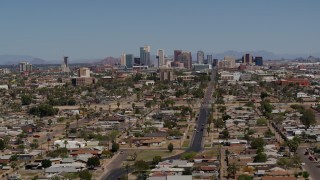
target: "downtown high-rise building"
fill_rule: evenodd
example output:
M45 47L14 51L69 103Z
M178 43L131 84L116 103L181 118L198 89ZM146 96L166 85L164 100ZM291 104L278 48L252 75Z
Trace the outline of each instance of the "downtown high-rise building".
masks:
M258 66L263 66L263 58L260 56L256 56L255 59L255 65Z
M68 56L64 56L63 59L63 61L61 65L61 71L64 72L69 73L70 71L70 69L68 63Z
M126 66L126 54L124 53L122 53L120 59L120 65L122 66Z
M242 57L242 63L249 65L252 65L253 63L253 58L251 54L248 53L246 54Z
M207 64L208 64L212 65L213 63L213 56L211 55L207 55Z
M158 66L161 67L166 65L165 57L164 50L162 49L158 49L157 54L158 62Z
M183 52L178 56L178 60L181 64L182 62L184 66L184 68L189 69L193 68L192 67L192 57L191 52Z
M150 66L150 46L143 46L145 47L140 47L140 65L149 66Z
M199 64L203 64L204 62L204 52L202 51L198 51L197 54L197 63Z
M179 54L180 56L182 52L182 50L174 50L174 59L172 60L177 61L178 61Z
M126 67L131 69L132 67L133 69L134 59L134 55L132 54L127 54L125 57Z
M32 64L31 64L28 62L20 62L19 65L19 71L22 72L27 72L25 71L30 72L32 71Z

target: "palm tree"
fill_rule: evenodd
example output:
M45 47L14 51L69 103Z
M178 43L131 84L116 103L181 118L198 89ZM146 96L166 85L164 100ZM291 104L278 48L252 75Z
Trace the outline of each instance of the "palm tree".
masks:
M78 122L80 118L79 114L76 114L76 118L75 116L77 123L77 130L78 128Z
M53 145L55 146L57 150L60 148L60 145L58 144Z
M67 122L65 126L66 135L66 139L68 136L68 131L70 126L70 122Z
M67 139L66 141L65 139L64 141L65 149L68 143Z
M227 169L228 175L228 176L235 177L236 174L239 169L239 167L234 163L230 165L229 165Z

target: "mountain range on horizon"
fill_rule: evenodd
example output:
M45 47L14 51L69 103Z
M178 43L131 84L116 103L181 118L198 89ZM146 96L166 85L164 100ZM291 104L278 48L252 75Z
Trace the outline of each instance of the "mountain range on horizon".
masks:
M222 59L226 56L232 56L236 58L237 59L241 58L245 53L249 53L253 55L254 56L261 56L266 60L276 60L287 59L291 60L299 58L306 58L310 56L319 57L320 57L320 53L304 54L277 54L270 52L262 50L263 51L249 51L243 52L230 50L220 53L204 53L207 54L212 54L214 59ZM53 60L40 58L29 55L0 55L0 65L7 65L18 64L19 62L26 61L32 64L59 64L63 61L61 60ZM119 59L119 57L110 57L107 56L103 58L80 59L72 59L72 57L70 57L70 61L69 61L71 64L76 63L101 63L105 64L107 63L116 64ZM154 62L156 60L156 56L152 54L151 58ZM196 59L196 52L192 54L194 62ZM173 55L169 55L170 58Z

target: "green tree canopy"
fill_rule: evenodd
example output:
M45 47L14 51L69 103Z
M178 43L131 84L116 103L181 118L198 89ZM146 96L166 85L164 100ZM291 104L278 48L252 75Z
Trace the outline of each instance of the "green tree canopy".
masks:
M137 160L139 161L135 161L134 165L133 165L135 170L138 171L144 171L149 169L149 165L146 161L142 160Z
M267 160L267 155L265 153L259 152L254 158L254 162L266 162Z
M43 159L41 163L43 168L46 168L51 167L52 163L49 159L44 159L44 161Z
M169 153L170 152L172 152L174 148L173 144L171 142L168 146Z
M265 144L264 140L262 139L264 138L256 138L252 140L251 143L251 148L256 149L263 149Z
M97 157L90 157L87 162L86 165L89 167L96 167L100 165L100 159Z

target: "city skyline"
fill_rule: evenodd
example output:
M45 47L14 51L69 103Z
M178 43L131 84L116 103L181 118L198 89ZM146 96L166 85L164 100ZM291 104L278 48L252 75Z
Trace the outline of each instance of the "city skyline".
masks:
M313 0L306 3L295 0L291 1L285 0L280 2L274 1L259 1L247 0L239 2L220 2L204 1L200 2L186 1L165 1L157 2L141 1L137 2L125 1L111 3L100 1L93 2L77 1L64 1L44 2L35 1L2 2L0 8L0 19L2 23L0 45L0 54L27 55L38 57L48 60L57 60L66 55L73 59L102 58L107 56L120 57L122 52L139 56L139 47L150 45L152 55L156 54L157 49L164 49L168 55L173 54L173 50L178 49L194 52L201 50L206 53L221 52L231 50L247 52L263 50L279 54L310 54L319 53L320 39L320 20L316 18L320 16L318 9L320 2Z

